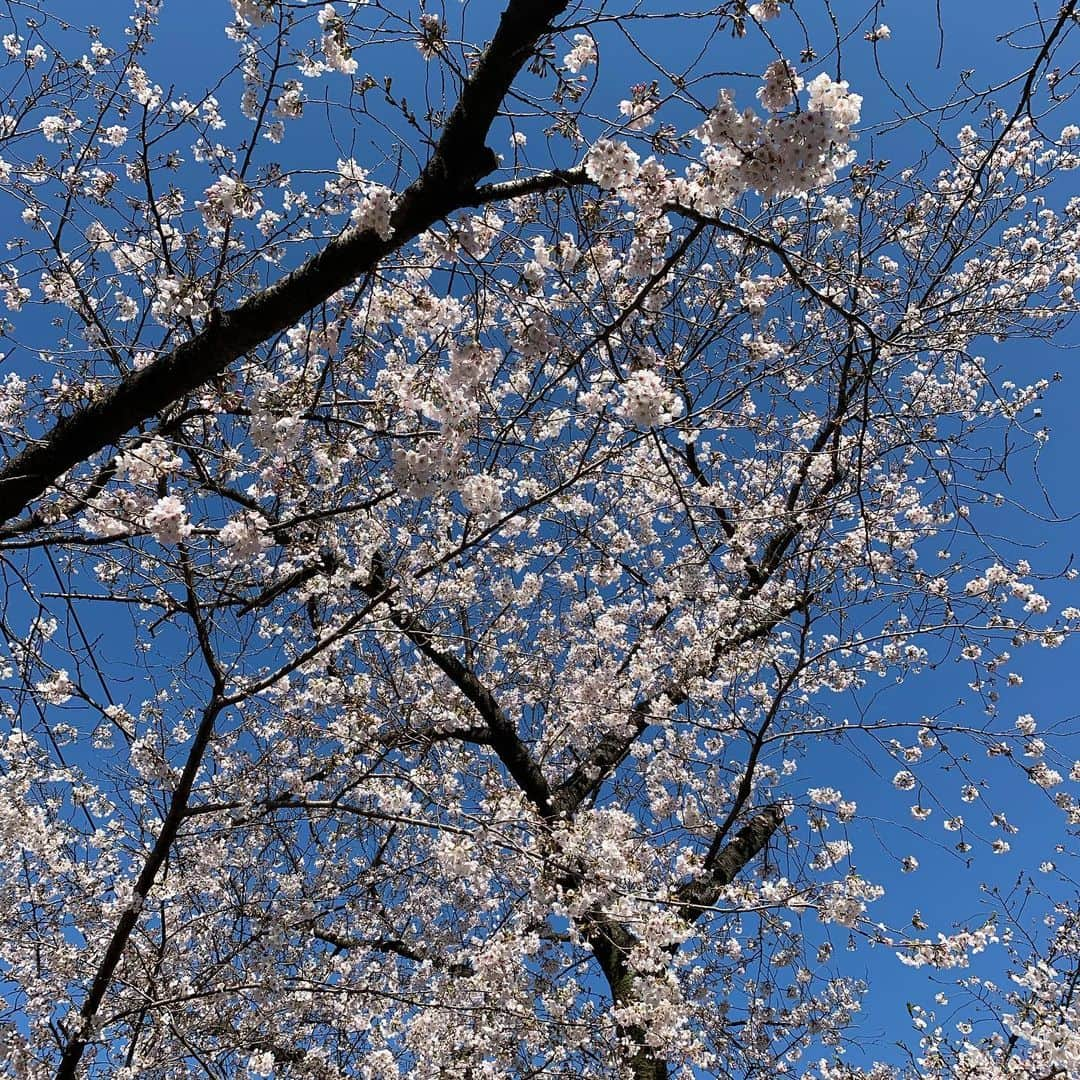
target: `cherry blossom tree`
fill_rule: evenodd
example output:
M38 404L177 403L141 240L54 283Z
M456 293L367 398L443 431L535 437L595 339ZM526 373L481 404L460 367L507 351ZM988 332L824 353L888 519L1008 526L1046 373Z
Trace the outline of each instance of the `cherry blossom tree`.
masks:
M1060 339L1075 308L1080 265L1080 198L1068 198L1080 129L1061 120L1076 74L1077 0L1000 32L1013 73L985 86L968 73L940 108L889 77L883 4L725 0L703 6L534 0L486 4L257 0L187 4L206 34L206 54L176 68L167 5L136 0L125 25L88 26L81 6L10 1L4 10L0 183L9 239L0 271L6 352L0 390L4 723L0 736L0 1047L6 1076L565 1078L1080 1076L1080 909L1066 851L1080 821L1080 753L1066 723L1025 707L1015 653L1065 644L1080 609L1057 604L1073 573L1024 550L1014 520L1047 433L1039 417L1054 372L1012 362L1002 342ZM919 869L920 844L971 865L989 900L938 925L884 914L896 883ZM915 971L928 987L875 1053L856 1043L869 965L881 981ZM1040 807L1060 861L1005 871L1016 803ZM887 695L910 682L926 686L919 715ZM859 808L869 784L893 810Z

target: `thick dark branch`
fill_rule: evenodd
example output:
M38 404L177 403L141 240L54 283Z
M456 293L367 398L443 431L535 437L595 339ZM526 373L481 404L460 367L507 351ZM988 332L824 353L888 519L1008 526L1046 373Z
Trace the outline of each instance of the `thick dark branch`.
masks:
M554 814L551 792L542 771L519 736L514 723L473 670L456 656L438 647L435 634L416 616L389 602L391 620L427 658L439 668L475 708L486 726L483 738L476 738L492 748L522 791L546 818ZM385 571L381 558L376 555L367 591L374 595L385 593Z
M153 846L134 885L131 900L118 920L78 1015L79 1028L71 1032L56 1074L56 1080L74 1080L81 1058L90 1039L94 1021L140 915L142 908L171 849L186 813L192 789L211 738L216 720L221 710L221 702L215 698L205 709L179 780L170 798L169 808Z
M586 926L586 936L609 986L614 1004L619 1006L631 1003L634 995L634 973L628 963L628 956L635 942L634 936L621 924L606 916L595 914L590 917ZM645 1030L635 1024L620 1031L635 1047L630 1063L633 1080L668 1080L668 1065L647 1046Z
M603 736L573 772L556 789L554 794L557 809L571 816L581 803L593 795L618 766L625 760L634 744L649 726L662 698L666 708L679 707L689 699L682 686L672 683L655 695L641 700L631 709L627 724ZM811 602L808 597L779 616L748 628L740 634L719 639L713 649L711 664L715 665L727 651L767 635L777 626L781 619L804 609Z
M457 688L474 706L487 725L487 736L483 741L493 749L526 796L533 802L546 818L553 815L551 793L543 774L519 736L513 723L489 691L470 668L455 656L434 646L435 635L416 617L394 611L391 615L392 620L428 659L438 666Z
M785 819L780 804L771 804L754 816L736 835L730 842L706 861L707 876L681 885L675 893L681 916L689 922L693 922L716 903L721 893L765 846Z
M559 809L570 817L581 804L598 790L603 783L628 755L631 748L652 722L651 717L653 698L643 700L633 707L626 725L609 732L600 739L585 758L564 781L557 786L555 794ZM676 707L686 701L686 695L680 691L673 700Z
M675 890L674 898L681 916L688 922L693 923L715 904L721 892L762 850L783 821L783 812L779 805L773 803L755 815L719 853L707 862L708 877L681 885ZM633 1002L635 993L635 974L629 962L629 956L636 942L634 935L620 922L602 913L595 912L586 917L584 928L586 937L609 986L614 1004L618 1006ZM666 1080L668 1073L667 1063L648 1046L645 1030L634 1024L621 1032L635 1046L630 1063L633 1080Z
M511 83L569 0L509 0L492 40L465 84L424 172L402 193L391 218L393 233L387 240L368 230L348 229L284 279L248 298L232 311L215 312L201 332L141 370L130 373L107 394L67 416L0 469L0 523L12 519L70 469L120 440L129 429L161 412L210 379L222 374L235 360L298 321L307 312L347 286L445 215L476 202L476 182L495 168L498 160L484 142Z

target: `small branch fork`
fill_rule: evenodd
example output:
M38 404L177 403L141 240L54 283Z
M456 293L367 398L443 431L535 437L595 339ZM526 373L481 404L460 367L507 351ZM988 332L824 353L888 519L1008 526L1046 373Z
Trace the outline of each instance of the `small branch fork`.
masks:
M642 704L633 711L635 735L620 735L617 740L602 740L584 767L553 792L515 726L475 669L439 645L437 635L416 615L403 610L395 601L387 601L390 622L414 644L423 657L440 669L460 693L474 706L484 726L451 732L450 737L490 746L546 823L570 819L625 757L629 746L650 723L648 706ZM746 799L742 799L719 829L706 860L703 877L678 885L670 896L677 912L688 925L697 922L715 905L723 890L761 852L784 820L779 804L771 804L754 815L726 845L722 843ZM638 940L624 924L600 911L592 911L583 919L583 931L608 984L615 1008L633 1003L635 993L635 974L629 957ZM643 1028L632 1024L620 1031L633 1047L630 1063L634 1080L667 1080L668 1065L649 1048ZM385 562L376 555L366 592L372 596L389 597L395 591L387 587ZM566 872L559 882L565 890L581 884L574 872ZM667 697L687 701L687 695L669 688Z
M476 183L495 169L499 161L485 141L511 85L557 17L565 10L570 0L509 0L493 37L464 86L425 168L400 196L391 217L392 232L388 240L369 230L348 228L298 268L229 311L215 311L202 330L143 369L128 374L102 398L75 410L0 468L0 524L11 520L73 467L120 440L126 432L169 407L206 382L224 373L234 361L298 321L304 314L348 286L443 217L478 202Z

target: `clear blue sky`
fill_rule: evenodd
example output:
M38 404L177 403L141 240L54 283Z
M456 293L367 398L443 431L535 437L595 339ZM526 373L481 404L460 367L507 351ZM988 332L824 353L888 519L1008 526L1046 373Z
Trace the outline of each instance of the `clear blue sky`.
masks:
M877 50L883 72L899 87L909 82L924 101L940 101L954 89L958 71L975 69L970 81L980 87L1020 69L1024 57L994 39L1024 17L1026 4L1001 0L951 0L942 4L943 38L939 41L936 4L930 0L884 6L876 21L889 23L893 36ZM986 356L1001 359L1019 384L1064 372L1042 408L1051 437L1039 459L1038 474L1062 519L1080 513L1080 486L1076 481L1076 464L1080 459L1080 425L1074 421L1080 401L1080 376L1071 353L1036 342L999 346L986 342ZM902 924L917 907L932 926L936 916L977 918L983 907L978 885L989 868L983 855L970 871L951 853L912 835L910 849L923 863L920 872L901 878L885 855L873 855L873 844L856 849L859 869L867 878L884 881L891 891L875 911L890 922ZM158 42L145 63L152 80L195 98L213 83L236 54L223 32L229 6L222 0L170 0L165 4ZM1002 716L1033 712L1043 728L1063 724L1076 736L1075 671L1080 663L1080 641L1054 651L1023 649L1013 668L1025 678L1022 686L1003 692ZM932 999L925 972L913 972L888 959L865 955L873 985L865 1031L867 1055L890 1056L889 1042L902 1030L903 1003ZM908 717L939 712L963 696L970 700L953 715L970 715L972 724L981 720L981 704L966 690L963 666L950 662L940 671L882 693L867 715ZM1009 818L1022 829L998 867L1003 882L1053 856L1051 838L1040 827L1048 812L1034 788L1011 777L1016 799ZM326 146L325 127L312 104L309 120L281 151L267 146L267 156L283 156L286 163L330 167L345 147L364 165L379 155L378 133L336 131L339 146ZM892 818L902 804L872 771L847 773L840 784L829 752L814 752L799 774L806 786L839 785L868 814ZM891 120L902 106L880 91L872 47L858 36L844 44L843 74L864 97L863 124L870 130ZM1071 521L1055 526L1017 514L1008 518L1013 540L1034 544L1031 563L1048 570L1062 567L1077 549L1078 525ZM612 73L633 57L611 30L602 38L601 87L589 107L599 115L610 115L627 90ZM914 125L881 137L863 136L859 155L888 156L897 166L928 148L926 133ZM718 37L715 67L760 72L763 49ZM994 487L1049 516L1049 508L1024 462L1018 460L1011 489ZM687 46L686 37L657 25L651 46L675 60ZM120 29L128 5L115 1L91 15L104 26L106 42ZM395 89L420 100L422 67L414 62L408 74L399 76ZM1077 602L1078 587L1055 582L1044 590L1058 606ZM841 22L871 8L865 0L837 0ZM344 81L334 77L309 85L310 92L344 95ZM51 4L79 21L87 17L83 3ZM930 840L948 843L938 816L925 827ZM1079 192L1076 185L1056 192L1059 204ZM836 707L856 720L855 706L839 698ZM227 89L218 94L230 112L234 106ZM481 0L484 12L501 7L493 0ZM654 10L677 10L677 5L656 3ZM989 773L983 762L974 762L973 770ZM739 88L749 105L749 86ZM784 20L775 25L782 41ZM875 1047L876 1032L887 1033Z

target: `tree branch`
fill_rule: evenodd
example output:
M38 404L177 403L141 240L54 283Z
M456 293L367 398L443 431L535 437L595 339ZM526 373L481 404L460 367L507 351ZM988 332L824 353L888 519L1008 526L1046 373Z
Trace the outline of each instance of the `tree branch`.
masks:
M482 205L532 194L541 194L557 188L568 188L590 183L582 165L569 170L556 169L540 173L535 176L487 184L478 186L474 194L474 205Z
M437 666L476 709L487 728L484 738L472 737L472 741L483 742L492 748L522 791L547 819L554 815L552 795L544 775L518 734L515 726L493 695L470 667L453 654L445 651L435 644L436 636L418 617L395 606L392 601L387 601L391 621L408 637L424 656ZM373 596L386 593L385 569L377 556L373 563L371 579L365 590Z
M205 709L179 780L170 797L169 808L153 846L133 887L131 900L120 916L78 1014L79 1027L68 1037L56 1074L56 1080L73 1080L84 1052L93 1034L94 1021L140 915L144 904L171 849L184 819L196 776L200 768L222 706L220 700L215 698Z
M770 804L752 818L727 845L706 860L707 876L683 884L676 889L675 898L679 905L679 913L688 922L694 922L716 903L723 889L731 883L742 869L763 849L784 820L783 810L779 804Z
M595 914L590 917L585 929L586 937L595 955L611 991L613 1003L616 1007L631 1004L634 994L634 973L628 963L628 956L637 939L620 923L606 916ZM645 1030L638 1025L629 1025L619 1030L635 1047L630 1063L633 1080L668 1080L668 1065L647 1046Z
M445 971L452 976L467 977L474 974L472 965L466 962L449 962L438 956L419 951L400 938L367 938L340 934L322 929L312 929L312 937L331 945L338 951L350 951L356 949L370 949L376 952L395 955L417 964L427 963L437 970Z
M679 886L674 895L680 916L690 924L696 921L715 904L721 892L761 851L783 821L783 813L779 804L771 804L754 816L708 866L708 876ZM585 935L609 986L615 1007L632 1003L635 990L635 974L629 963L629 955L636 942L634 935L619 921L600 913L591 913L585 924ZM629 1025L621 1031L635 1047L630 1063L633 1080L666 1080L668 1073L667 1063L648 1046L645 1030L638 1025Z
M59 420L42 438L31 443L0 469L0 522L11 520L69 470L120 439L124 433L179 400L205 382L223 373L235 360L295 323L308 311L348 285L440 219L458 209L477 204L476 182L497 167L497 157L484 142L511 83L569 0L509 0L494 36L465 85L426 166L400 197L391 217L392 234L388 240L369 230L348 228L285 278L255 294L230 311L214 311L200 332L141 370L126 375L110 392Z

